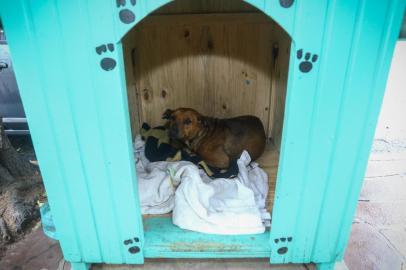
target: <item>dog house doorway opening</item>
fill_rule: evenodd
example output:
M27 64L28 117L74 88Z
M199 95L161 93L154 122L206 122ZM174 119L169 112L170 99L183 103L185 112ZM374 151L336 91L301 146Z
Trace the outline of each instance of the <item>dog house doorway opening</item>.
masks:
M266 172L265 185L258 185L255 194L257 207L262 202L258 197L263 196L262 208L256 211L266 224L270 225L270 215L272 211L281 142L290 55L291 38L274 20L252 6L240 0L218 1L198 1L176 0L160 8L136 25L122 40L131 126L134 143L139 194L143 216L145 244L145 257L163 257L170 253L169 257L199 257L202 253L213 254L217 257L241 256L246 257L269 257L269 226L262 234L248 233L259 230L253 225L254 215L238 220L227 220L232 223L242 223L241 227L223 223L227 218L218 214L213 222L212 215L223 201L206 204L202 203L210 192L225 194L230 193L230 180L224 181L223 185L213 185L213 182L197 184L182 189L184 196L176 197L184 203L175 203L173 183L176 179L176 174L182 166L176 167L173 162L155 165L140 157L144 151L158 160L179 160L179 153L169 147L166 133L161 129L154 129L165 124L162 115L165 110L183 107L193 108L204 115L219 118L226 118L249 114L257 116L263 123L267 137L266 151L257 162L260 169L247 166L250 176L260 178L261 171ZM245 207L247 198L241 197L234 198L235 207ZM207 234L182 229L174 225L173 221L186 227L213 233ZM217 174L200 163L206 174ZM205 216L193 217L200 209ZM232 178L231 189L239 189ZM253 227L244 228L244 222ZM168 170L172 176L164 176Z

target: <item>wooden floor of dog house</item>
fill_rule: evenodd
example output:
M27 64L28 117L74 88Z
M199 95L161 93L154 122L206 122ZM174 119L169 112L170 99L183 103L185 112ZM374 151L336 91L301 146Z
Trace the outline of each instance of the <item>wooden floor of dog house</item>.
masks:
M236 258L264 258L269 257L270 251L269 240L270 242L269 229L265 233L250 235L221 235L207 234L184 230L178 227L173 224L170 215L150 216L143 218L145 244L144 247L144 256L147 258Z
M268 212L272 212L273 203L274 201L276 182L278 168L279 160L279 149L271 142L266 145L266 148L262 156L256 161L262 169L264 169L268 176L268 186L267 205Z
M145 258L200 258L203 256L206 258L264 258L269 257L270 252L269 237L269 228L264 233L252 235L219 235L207 234L184 230L173 224L171 218L171 213L164 215L144 215L143 219L145 243ZM265 152L257 162L261 168L265 170L268 176L268 181L269 187L267 199L268 209L271 213L273 204L279 156L279 152L273 143L267 144Z

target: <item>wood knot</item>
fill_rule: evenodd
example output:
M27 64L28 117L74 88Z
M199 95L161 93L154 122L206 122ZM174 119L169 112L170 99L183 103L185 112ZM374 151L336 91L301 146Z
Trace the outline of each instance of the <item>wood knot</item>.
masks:
M161 96L162 98L166 98L167 94L166 90L162 90L161 92Z
M144 89L143 92L143 96L144 100L148 101L150 97L149 90L148 89Z

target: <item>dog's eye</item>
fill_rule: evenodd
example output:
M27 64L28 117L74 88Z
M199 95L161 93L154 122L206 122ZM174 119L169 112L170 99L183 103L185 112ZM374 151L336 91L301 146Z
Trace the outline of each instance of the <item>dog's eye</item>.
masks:
M185 124L183 125L188 125L192 123L192 121L188 118L189 119L185 119L183 123Z

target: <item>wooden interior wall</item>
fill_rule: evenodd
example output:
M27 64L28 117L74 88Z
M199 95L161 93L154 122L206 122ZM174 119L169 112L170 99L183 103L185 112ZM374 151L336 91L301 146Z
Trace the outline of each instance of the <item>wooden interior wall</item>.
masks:
M192 107L204 114L219 117L230 117L245 114L257 115L263 122L268 134L279 148L282 128L290 43L290 38L276 23L261 13L253 12L253 8L245 10L249 13L220 13L210 14L211 11L235 11L245 7L242 1L186 1L180 0L157 11L156 13L209 12L204 14L151 15L133 29L123 40L124 48L127 85L133 134L137 133L141 122L147 122L154 126L162 124L161 115L166 108ZM275 59L273 47L276 43L279 48L279 56ZM223 3L234 3L227 6ZM191 6L183 6L186 2Z
M159 9L152 14L175 14L208 13L231 13L254 12L259 12L259 10L252 6L241 0L180 0L176 0Z
M271 111L270 113L268 134L272 139L278 150L280 149L282 134L285 106L288 77L291 42L290 37L285 32L278 28L279 31L274 31L274 38L276 41L273 45L273 49L277 48L277 56L273 60L271 95L270 105Z

